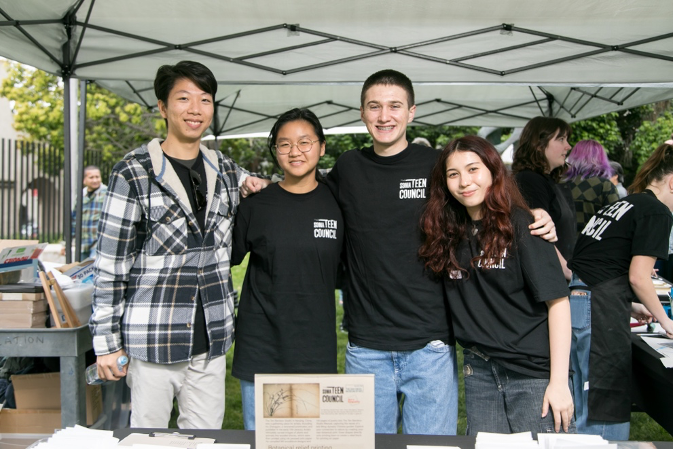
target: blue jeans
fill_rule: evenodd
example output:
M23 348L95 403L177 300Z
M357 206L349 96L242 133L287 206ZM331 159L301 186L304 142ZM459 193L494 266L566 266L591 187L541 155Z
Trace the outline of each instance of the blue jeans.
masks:
M245 430L255 430L255 397L254 382L246 381L240 379L242 406L242 411Z
M467 435L475 435L479 432L492 432L509 434L530 431L535 438L537 433L555 433L555 422L551 411L542 419L541 412L545 392L550 380L546 378L536 378L507 369L488 357L474 350L464 349L464 372L467 421ZM577 433L573 418L567 433ZM564 433L561 426L560 432Z
M575 273L570 284L571 293L570 300L572 335L570 362L574 373L572 377L577 431L581 434L601 435L605 440L618 441L624 441L629 439L630 422L616 422L592 420L588 419L588 393L589 365L591 341L591 293Z
M416 434L456 435L458 408L457 377L457 364L454 346L447 345L437 340L429 343L423 348L412 351L382 351L356 346L351 343L347 344L345 371L349 374L375 374L375 432L395 434L398 429L398 422L402 419L403 434Z

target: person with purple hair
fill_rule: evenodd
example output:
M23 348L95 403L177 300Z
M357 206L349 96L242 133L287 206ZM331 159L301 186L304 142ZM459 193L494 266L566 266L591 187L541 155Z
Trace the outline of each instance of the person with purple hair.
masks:
M609 178L612 176L613 172L604 148L600 143L594 140L581 140L573 147L567 159L568 167L561 181L567 183L573 197L576 213L577 235L582 231L588 221L601 208L619 200L618 191Z
M566 184L573 197L576 212L577 236L581 233L588 222L601 208L619 200L617 189L609 179L613 172L603 146L595 140L582 140L577 143L571 151L567 159L568 167L561 181ZM574 373L572 377L577 427L585 430L588 417L588 407L583 395L588 394L584 385L587 377L591 340L591 325L590 321L591 305L590 289L579 277L576 273L572 273L570 285L570 302L572 329L572 337L570 361Z

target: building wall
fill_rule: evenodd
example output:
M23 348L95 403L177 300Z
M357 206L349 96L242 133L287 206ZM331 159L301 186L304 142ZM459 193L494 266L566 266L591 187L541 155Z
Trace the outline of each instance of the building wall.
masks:
M0 97L0 139L11 139L13 140L21 138L19 134L13 127L13 118L9 100L3 97ZM6 78L7 74L6 72L5 61L0 58L0 83Z

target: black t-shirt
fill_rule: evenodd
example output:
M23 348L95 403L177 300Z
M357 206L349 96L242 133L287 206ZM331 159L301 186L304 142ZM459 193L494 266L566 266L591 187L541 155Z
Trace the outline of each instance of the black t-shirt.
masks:
M569 187L565 184L556 184L551 177L529 170L524 170L513 175L516 181L520 191L531 209L540 208L548 212L555 224L558 240L555 244L566 261L571 258L576 240L576 217L572 195Z
M207 208L203 207L201 210L197 210L193 186L190 175L190 169L197 171L200 176L202 181L198 188L206 198L207 194L206 181L206 175L203 158L200 151L198 158L190 160L185 160L177 159L164 154L170 162L173 168L180 180L188 196L193 213L197 220L200 229L203 233L206 216ZM201 298L198 290L195 300L197 308L193 325L193 335L192 356L203 354L209 350L209 340L206 326L205 315Z
M668 259L669 240L673 222L672 212L662 203L655 196L649 189L644 192L630 195L617 202L602 208L589 221L579 236L572 259L567 265L587 284L593 286L605 281L617 278L628 273L632 256L650 256L664 259Z
M247 252L251 253L244 282L236 324L236 338L232 374L238 378L253 382L255 373L337 373L337 343L335 329L335 289L337 272L343 245L343 220L337 203L325 184L319 184L315 190L305 194L294 194L286 191L279 185L273 184L259 193L242 201L236 216L233 234L232 261L233 265L240 264Z
M455 336L462 346L469 348L475 346L482 352L513 371L539 378L548 378L550 370L550 355L547 301L568 296L569 291L553 246L539 237L531 235L527 227L533 220L527 211L519 210L512 214L512 223L514 227L514 244L508 256L487 269L471 268L470 261L481 254L477 237L469 230L467 237L460 245L457 252L459 265L469 271L453 273L453 279L446 275L445 281L452 315ZM480 232L481 224L479 220L473 223Z
M403 152L389 157L377 156L372 147L343 153L327 177L327 181L342 210L346 228L346 254L348 278L348 299L345 303L349 332L349 341L357 345L378 350L418 350L434 339L454 344L447 305L444 299L442 283L426 272L418 254L422 239L419 220L428 197L430 173L439 155L437 151L428 147L410 144Z

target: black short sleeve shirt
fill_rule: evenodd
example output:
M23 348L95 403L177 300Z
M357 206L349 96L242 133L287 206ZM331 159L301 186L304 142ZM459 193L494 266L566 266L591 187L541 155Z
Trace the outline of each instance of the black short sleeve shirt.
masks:
M568 296L569 292L553 245L536 236L532 236L527 227L533 220L527 211L519 210L512 215L515 240L511 251L491 266L471 268L470 260L482 253L477 236L470 232L458 248L458 262L469 272L457 272L445 279L456 338L465 348L474 346L504 366L517 372L540 378L548 378L550 369L550 362L547 301ZM480 222L475 223L480 234Z
M602 208L588 222L579 236L572 259L568 265L587 285L594 286L601 282L619 277L628 273L632 256L650 256L664 259L668 259L669 240L673 222L672 212L662 203L655 196L649 189L644 192L630 195L619 201Z

